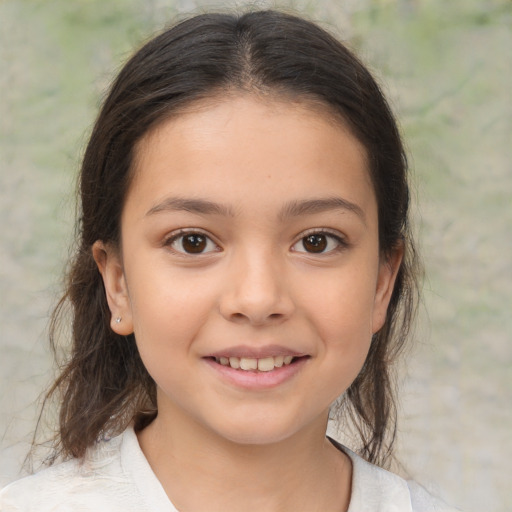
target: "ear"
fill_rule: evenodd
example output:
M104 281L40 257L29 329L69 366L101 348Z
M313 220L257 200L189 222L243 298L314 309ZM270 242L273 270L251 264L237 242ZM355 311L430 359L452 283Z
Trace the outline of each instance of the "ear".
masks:
M133 324L131 306L122 263L118 249L101 241L96 241L92 247L92 254L102 277L106 293L107 300L111 314L111 319L110 324L113 331L120 335L128 335L133 333Z
M388 306L393 292L395 282L403 257L403 246L401 243L398 247L392 250L391 254L381 257L378 276L377 285L374 303L372 331L374 334L382 328L386 320Z

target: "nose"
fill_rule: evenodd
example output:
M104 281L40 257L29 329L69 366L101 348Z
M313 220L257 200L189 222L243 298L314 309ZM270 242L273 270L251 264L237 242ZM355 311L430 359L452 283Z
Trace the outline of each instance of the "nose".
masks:
M220 311L223 317L232 322L247 323L255 326L259 326L283 321L291 316L295 308L286 274L283 267L269 251L265 253L245 255L231 261L224 292L220 301Z

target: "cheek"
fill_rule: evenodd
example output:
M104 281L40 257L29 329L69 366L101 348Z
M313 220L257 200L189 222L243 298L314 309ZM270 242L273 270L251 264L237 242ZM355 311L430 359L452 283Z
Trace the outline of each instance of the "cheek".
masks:
M167 389L179 389L184 379L183 371L193 358L193 342L203 322L201 309L193 293L176 293L172 286L143 286L133 291L132 308L134 334L138 350L144 365L159 387Z
M325 330L326 337L330 339L343 336L345 344L348 340L348 333L352 332L356 339L366 335L371 338L376 285L372 268L361 267L349 272L341 272L323 276L319 275L313 280L314 286L304 283L301 294L303 298L303 308L309 311L312 319L321 330Z
M135 337L142 350L146 346L158 346L169 351L191 342L202 325L206 322L214 307L215 299L215 289L202 279L199 284L196 276L171 271L164 265L147 265L148 270L140 272L140 266L133 268L134 272L127 274L132 278L128 283Z
M334 392L330 398L334 399L346 390L359 373L367 356L372 339L373 311L375 295L375 285L373 267L358 267L352 272L341 272L322 279L318 276L315 280L315 286L309 288L306 303L302 307L309 324L314 330L320 340L319 355L323 360L326 382Z

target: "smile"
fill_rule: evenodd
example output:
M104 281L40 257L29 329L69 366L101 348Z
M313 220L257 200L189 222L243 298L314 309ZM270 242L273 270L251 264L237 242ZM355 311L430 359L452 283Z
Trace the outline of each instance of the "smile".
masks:
M230 348L230 353L217 353L203 358L210 368L225 382L238 388L255 391L264 391L284 384L298 375L311 358L311 356L298 353L290 353L290 350L279 347L273 351L278 355L270 355L270 346L256 354L254 350L248 350L243 347Z
M295 357L291 355L280 355L273 357L256 358L246 357L216 357L215 361L224 366L228 366L234 369L246 371L253 371L268 372L281 367L291 364Z

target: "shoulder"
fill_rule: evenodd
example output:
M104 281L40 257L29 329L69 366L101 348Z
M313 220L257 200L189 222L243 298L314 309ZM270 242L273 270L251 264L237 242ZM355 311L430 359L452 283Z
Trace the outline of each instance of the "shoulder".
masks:
M81 461L75 459L50 467L30 476L21 479L10 484L0 492L0 512L50 510L57 505L56 510L59 510L58 505L82 495L86 487L90 489L95 478L87 478ZM86 482L86 486L82 485Z
M0 491L0 512L35 511L39 512L68 510L83 511L99 511L103 510L116 511L135 510L131 508L126 508L126 503L131 503L132 507L138 502L134 487L122 467L120 452L126 433L113 439L101 441L93 448L89 450L84 459L74 459L52 466L37 473L12 483Z
M423 487L419 484L413 481L407 481L410 492L412 508L413 512L460 512L459 510L448 505L443 501L433 496Z
M341 449L350 457L353 466L352 489L351 501L348 512L458 512L457 510L447 505L441 500L432 495L420 485L412 481L408 481L395 474L369 463L347 448L335 443Z

